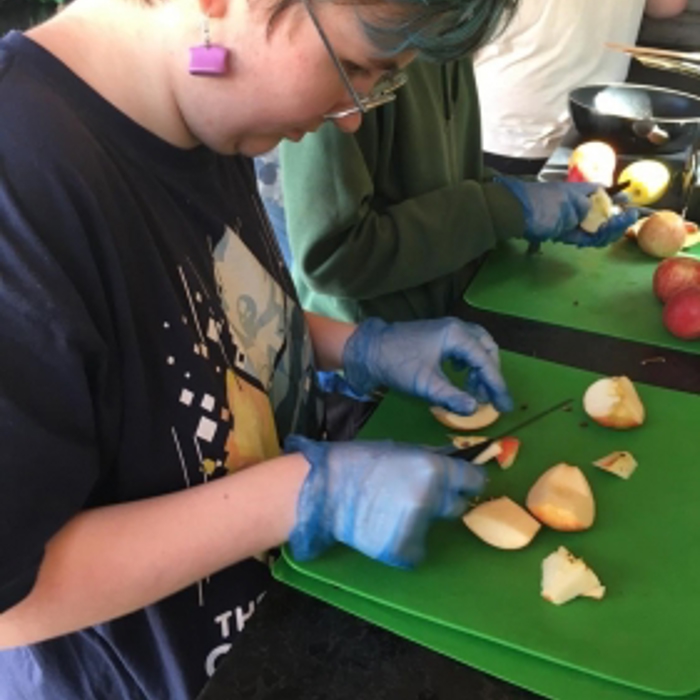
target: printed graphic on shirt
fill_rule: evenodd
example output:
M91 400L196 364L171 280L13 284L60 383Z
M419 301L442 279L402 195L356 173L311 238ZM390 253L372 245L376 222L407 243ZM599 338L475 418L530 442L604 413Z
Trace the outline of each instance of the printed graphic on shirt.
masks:
M195 336L191 357L167 356L166 363L185 368L176 374L184 379L179 398L180 406L189 410L179 412L172 432L186 487L203 481L220 471L231 472L280 454L278 425L288 434L303 416L311 387L312 366L310 349L301 311L251 253L238 234L228 227L213 253L217 290L205 284L188 260L177 270L189 313L180 320ZM199 386L210 386L209 393L197 392Z

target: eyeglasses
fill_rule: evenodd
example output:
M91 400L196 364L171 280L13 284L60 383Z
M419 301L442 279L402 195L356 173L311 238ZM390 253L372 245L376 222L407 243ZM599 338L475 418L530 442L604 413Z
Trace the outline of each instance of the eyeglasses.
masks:
M395 92L407 83L407 77L405 73L398 71L392 73L381 80L368 95L360 95L355 89L340 60L335 52L314 11L309 0L301 0L308 13L323 43L355 105L356 106L323 115L325 120L338 120L359 113L363 114L395 100L396 98Z

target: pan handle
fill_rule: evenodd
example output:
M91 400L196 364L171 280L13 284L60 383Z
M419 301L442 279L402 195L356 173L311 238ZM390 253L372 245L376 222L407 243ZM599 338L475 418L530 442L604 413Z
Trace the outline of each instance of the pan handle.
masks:
M647 140L654 145L665 145L670 139L670 134L651 119L635 120L632 125L632 129L636 136Z

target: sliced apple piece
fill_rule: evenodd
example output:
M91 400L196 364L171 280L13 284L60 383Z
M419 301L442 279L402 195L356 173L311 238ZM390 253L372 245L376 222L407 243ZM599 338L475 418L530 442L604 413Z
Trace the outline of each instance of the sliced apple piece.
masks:
M619 207L615 207L611 198L603 188L598 188L594 193L589 196L591 204L590 210L580 224L580 228L588 233L593 234L597 233L598 229L610 219L614 215L620 212Z
M700 226L694 222L685 220L686 238L683 245L683 249L691 248L700 243Z
M481 465L493 459L499 459L503 450L501 441L494 441L485 447L483 451L479 453L476 457L472 459L472 463ZM482 436L462 436L452 435L451 438L452 444L458 449L466 449L482 443L487 442L489 438Z
M473 464L482 465L493 459L497 459L503 450L498 440L489 445L475 457L471 460Z
M500 467L505 470L511 467L514 463L520 448L521 442L518 438L510 436L502 438L499 442L502 451L496 457Z
M541 527L540 523L524 509L507 497L503 496L483 503L474 508L463 516L463 522L474 534L485 542L497 548L510 550L523 548L529 544Z
M484 436L468 435L450 435L451 443L458 449L465 449L481 443L486 442L489 438Z
M542 523L554 529L562 531L580 531L590 528L595 518L595 503L589 483L581 470L576 466L560 463L545 471L530 489L526 502L528 510Z
M618 476L624 479L629 479L637 467L638 463L630 452L624 451L616 451L593 462L593 465Z
M601 378L588 387L583 398L584 411L595 421L603 426L618 429L629 429L642 425L645 419L645 410L640 398L632 382L625 376Z
M468 416L461 415L448 411L441 407L435 406L430 409L437 420L446 426L452 429L464 431L477 430L488 426L494 423L500 416L499 412L490 404L481 404L474 413Z
M542 598L556 605L561 605L579 596L583 596L600 599L604 596L605 590L597 576L585 563L582 559L576 557L564 547L560 546L556 551L546 557L542 563Z

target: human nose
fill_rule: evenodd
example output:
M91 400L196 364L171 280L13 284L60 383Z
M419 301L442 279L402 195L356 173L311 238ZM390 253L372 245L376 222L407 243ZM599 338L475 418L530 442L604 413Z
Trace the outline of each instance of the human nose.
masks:
M362 121L363 113L358 112L342 117L332 119L333 122L338 129L345 133L354 133L360 128Z

